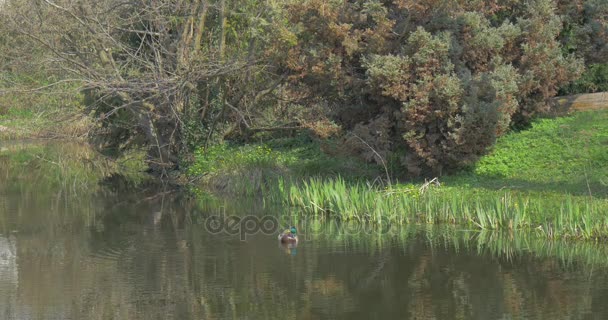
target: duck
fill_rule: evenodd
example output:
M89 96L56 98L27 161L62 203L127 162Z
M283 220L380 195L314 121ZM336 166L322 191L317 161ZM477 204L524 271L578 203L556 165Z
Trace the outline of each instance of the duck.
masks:
M297 228L293 226L279 234L278 239L281 243L288 244L296 244L298 243Z

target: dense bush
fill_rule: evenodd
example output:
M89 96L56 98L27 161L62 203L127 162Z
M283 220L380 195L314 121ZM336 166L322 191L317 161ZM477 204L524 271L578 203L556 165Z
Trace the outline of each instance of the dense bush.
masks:
M547 101L557 93L559 87L578 77L583 67L582 60L563 52L559 39L563 25L556 3L550 0L518 1L475 1L459 2L439 0L433 1L330 1L310 0L291 5L289 11L299 43L290 50L285 67L291 72L292 85L306 86L318 102L326 105L327 115L360 139L346 139L366 159L375 159L397 149L405 149L402 161L412 175L431 173L436 174L473 163L514 122L524 124L546 108ZM360 147L362 139L368 148ZM377 157L369 155L371 149Z
M560 92L561 95L568 95L584 93L591 93L608 91L608 63L604 63L600 64L590 64L580 78L573 82L561 88Z
M605 63L608 59L608 3L604 0L558 0L558 11L562 18L563 22L563 27L560 39L563 44L563 50L569 53L574 53L578 56L584 58L587 64L592 64Z

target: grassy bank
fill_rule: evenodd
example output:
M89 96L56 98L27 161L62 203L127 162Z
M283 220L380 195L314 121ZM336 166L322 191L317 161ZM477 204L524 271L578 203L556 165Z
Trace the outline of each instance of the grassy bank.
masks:
M3 74L0 78L0 140L20 139L51 138L60 138L75 139L84 137L88 132L91 125L90 119L84 114L81 104L82 98L78 89L69 84L62 84L53 86L54 92L35 91L28 91L22 88L31 88L42 87L50 84L50 80L42 81L42 76L32 78L7 74Z
M84 138L87 134L91 124L87 117L71 110L68 112L59 111L48 113L46 111L36 112L26 109L13 108L8 110L5 114L0 115L0 140L39 139L69 139L71 140Z
M447 185L480 187L493 190L504 189L524 191L535 191L562 194L584 195L605 199L608 195L608 125L608 111L579 112L568 117L552 119L543 119L536 122L531 129L507 135L500 139L490 154L482 158L470 172L444 178Z
M352 157L336 155L328 155L320 150L332 147L310 139L305 135L290 138L274 139L267 142L248 145L237 145L223 144L210 147L206 149L200 148L194 152L194 160L187 173L200 186L217 194L226 195L242 195L251 196L263 194L269 196L271 192L278 190L278 182L283 180L296 181L304 181L317 177L341 177L350 181L363 180L372 180L382 173L381 168L363 162Z
M380 168L365 165L352 159L331 157L320 152L320 146L313 143L301 143L294 146L264 144L254 146L224 147L219 151L199 152L190 174L204 176L203 181L234 193L262 193L266 200L296 207L301 214L335 218L344 221L360 221L380 225L387 222L398 224L419 223L433 224L446 223L487 230L527 230L552 238L606 239L608 235L608 142L608 111L595 111L575 114L564 118L539 120L528 130L512 133L500 139L490 154L481 159L476 166L458 174L439 178L440 185L419 183L395 184L386 186L374 183L373 177L382 175Z
M480 187L465 187L451 186L433 187L425 191L417 185L401 185L381 190L362 183L350 184L339 178L329 180L315 179L299 184L293 184L284 189L271 193L274 199L284 199L285 203L300 208L306 214L334 217L346 221L354 220L372 223L381 226L387 223L398 224L424 223L428 224L449 223L476 229L495 230L522 230L527 229L551 238L555 237L596 239L608 237L608 203L605 199L547 192L524 192L506 189L500 190L485 189Z

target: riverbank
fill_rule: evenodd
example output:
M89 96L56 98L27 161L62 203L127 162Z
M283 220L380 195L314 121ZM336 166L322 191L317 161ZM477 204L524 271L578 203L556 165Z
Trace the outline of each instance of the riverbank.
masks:
M388 222L396 224L424 223L428 224L449 223L482 230L527 230L551 238L608 239L608 220L603 213L608 212L608 142L608 111L578 112L567 117L537 120L530 129L509 134L501 138L491 152L470 169L455 175L439 177L433 183L415 182L387 184L382 178L384 169L346 158L341 160L321 152L322 145L286 139L282 145L276 142L251 146L223 146L206 153L197 153L189 174L200 177L199 185L223 194L261 194L266 201L285 204L295 208L300 214L334 218L346 221L359 221L379 225Z
M92 124L89 118L85 115L74 112L67 113L63 112L49 115L44 112L35 113L30 111L23 111L15 109L9 109L8 113L4 115L0 115L0 140L44 139L53 139L84 140L87 135Z
M84 140L92 126L92 121L83 111L80 94L72 92L76 89L65 86L66 92L50 94L39 93L39 94L6 91L0 94L0 140L48 139Z
M417 223L422 224L453 224L481 230L527 230L551 238L608 239L608 219L603 216L608 210L608 142L608 111L595 110L575 113L565 117L537 120L530 129L511 133L501 138L490 153L484 157L473 167L454 175L437 177L431 184L420 181L400 181L396 178L399 168L398 159L387 159L387 168L367 163L336 151L335 142L314 140L305 134L284 138L276 138L250 145L234 145L224 144L196 150L192 161L184 175L200 194L209 192L220 197L251 196L261 197L265 202L292 207L297 214L349 221L359 221L379 226L388 222L398 225ZM74 106L48 108L32 107L25 109L8 108L0 117L0 139L65 138L71 140L84 138L91 124ZM132 172L144 169L133 160L123 161Z

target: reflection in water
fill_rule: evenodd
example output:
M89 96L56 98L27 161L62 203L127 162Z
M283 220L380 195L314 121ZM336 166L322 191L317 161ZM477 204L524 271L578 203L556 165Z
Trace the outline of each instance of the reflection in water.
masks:
M2 307L0 307L0 315L9 315L13 314L12 310L17 304L16 298L18 285L18 273L16 245L16 240L14 236L4 237L0 237L0 300Z
M297 253L297 243L279 243L279 247L287 254L293 256L295 256Z
M62 171L57 172L56 159L5 155L0 156L0 310L3 319L398 319L607 319L608 279L608 248L594 243L564 243L541 241L531 236L460 231L449 228L403 228L385 236L353 234L336 222L310 222L310 229L298 224L300 239L298 247L278 245L276 235L255 234L240 242L238 235L213 234L205 230L204 217L217 212L243 215L272 213L249 203L239 208L234 201L204 208L185 195L166 188L126 183L102 184L78 181L78 177L97 178L109 175L74 165L81 173L69 172L70 162L64 159ZM49 156L52 146L44 146L41 154ZM24 164L29 170L19 170ZM122 180L115 176L107 180ZM314 235L304 233L316 230Z

